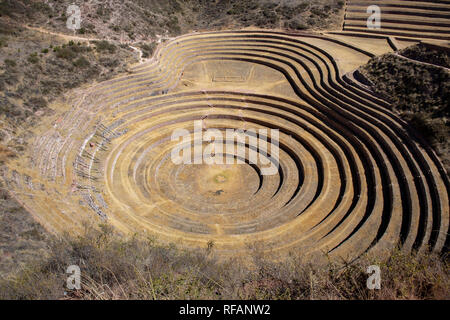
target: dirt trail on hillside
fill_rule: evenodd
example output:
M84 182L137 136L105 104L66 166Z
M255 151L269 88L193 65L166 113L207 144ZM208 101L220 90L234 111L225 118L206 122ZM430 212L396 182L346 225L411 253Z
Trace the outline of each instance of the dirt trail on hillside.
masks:
M72 40L75 41L102 41L106 40L117 44L126 44L132 49L137 52L138 56L138 59L139 63L143 63L146 60L142 58L143 54L142 50L138 47L133 45L137 45L134 43L126 42L122 42L115 40L109 39L91 38L83 37L72 35L68 35L68 34L51 31L48 30L40 27L33 27L24 25L23 27L29 30L31 30L46 34L60 37L68 41Z

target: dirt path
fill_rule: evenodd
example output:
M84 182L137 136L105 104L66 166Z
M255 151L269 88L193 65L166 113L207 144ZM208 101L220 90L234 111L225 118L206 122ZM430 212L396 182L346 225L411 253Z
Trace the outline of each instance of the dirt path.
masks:
M25 25L23 25L24 28L42 33L46 34L60 37L68 41L72 40L75 41L99 41L106 40L110 42L112 42L116 44L124 44L119 41L106 38L107 39L94 38L82 37L73 35L69 35L64 33L55 32L39 27L33 27ZM142 58L143 54L142 50L138 47L131 45L135 45L135 43L131 43L125 42L125 44L126 44L138 54L138 58L139 64L144 62L146 60Z
M23 25L24 28L35 31L51 35L57 36L63 38L67 40L88 41L99 41L103 39L93 38L89 38L72 35L50 31L46 29L39 27L34 27Z

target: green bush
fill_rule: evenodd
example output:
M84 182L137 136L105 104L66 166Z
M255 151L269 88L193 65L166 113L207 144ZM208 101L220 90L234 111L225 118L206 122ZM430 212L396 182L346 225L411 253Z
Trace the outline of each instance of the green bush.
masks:
M103 41L93 41L97 51L103 53L107 52L111 54L115 52L117 48L116 47L114 44L109 42L105 40L101 40Z
M288 20L292 19L297 13L298 15L298 11L294 10L296 9L290 6L284 5L276 9L277 12L283 16L283 18L287 19Z
M142 50L142 57L145 58L151 57L156 47L156 43L152 42L153 43L145 43L140 45L140 47Z
M177 16L173 15L166 21L166 26L171 34L176 35L180 33L181 31L181 27L180 29L179 22Z
M413 113L409 112L402 113L402 117L412 125L417 131L421 133L423 137L427 139L430 144L435 147L440 143L445 143L450 135L449 128L445 123L445 121L441 121L437 119L433 119L432 115L430 113L420 112Z
M110 27L113 31L118 32L119 32L121 28L119 27L121 26L115 25L111 25Z
M6 0L7 1L3 0L1 1L0 2L0 16L7 16L14 17L15 12L16 13L22 13L24 12L24 8L22 4L20 2L16 1Z
M11 67L16 67L17 64L16 61L8 59L5 59L4 62L6 66Z
M33 53L28 56L27 61L33 64L35 64L39 62L39 55L38 57L37 53Z
M90 66L90 63L85 57L81 56L73 62L73 64L75 67L82 68L86 68Z
M35 111L47 107L47 102L45 98L41 97L32 97L27 101L27 105L29 105Z
M299 21L295 19L287 23L287 27L291 29L298 30L303 30L307 29L307 26Z
M47 4L42 2L32 2L31 7L32 10L37 10L35 11L41 12L46 14L50 14L52 12L52 8Z
M54 51L56 52L56 56L61 59L70 60L74 59L77 55L77 53L70 47L65 47L65 46L61 48L55 46Z

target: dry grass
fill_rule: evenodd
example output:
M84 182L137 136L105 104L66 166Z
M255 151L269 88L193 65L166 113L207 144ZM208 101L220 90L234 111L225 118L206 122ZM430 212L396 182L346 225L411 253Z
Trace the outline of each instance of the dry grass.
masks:
M115 45L107 41L95 42L82 42L66 41L59 37L45 34L30 30L15 28L14 24L8 25L9 29L6 31L5 23L0 16L0 36L7 40L7 46L0 46L0 165L14 154L21 154L24 147L24 141L30 137L27 129L40 121L42 117L53 113L51 103L59 99L63 99L63 95L71 89L93 81L102 81L108 79L117 74L127 72L128 64L136 62L136 56L133 50L126 46Z
M254 255L250 266L237 260L220 261L216 259L213 247L195 251L182 250L173 246L159 244L152 239L146 239L136 236L126 240L114 233L109 226L103 224L99 230L88 227L85 236L76 238L68 237L52 240L47 255L31 263L16 274L0 280L0 299L7 299L449 299L449 266L445 259L432 254L408 254L395 249L388 260L379 261L373 257L364 257L355 263L345 266L331 263L324 267L311 265L297 257L289 257L282 263L270 262L259 254ZM68 290L64 287L67 276L65 269L73 263L81 267L81 290ZM381 290L370 290L366 289L367 265L378 264L381 269Z
M47 246L47 234L41 225L38 224L32 217L7 191L7 187L4 183L0 183L0 271L0 275L4 275L19 268L35 258L39 257L44 253Z

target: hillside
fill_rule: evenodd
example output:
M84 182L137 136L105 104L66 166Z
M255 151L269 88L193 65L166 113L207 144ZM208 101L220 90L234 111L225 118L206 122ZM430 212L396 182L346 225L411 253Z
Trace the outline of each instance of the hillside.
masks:
M397 54L389 54L374 58L359 70L372 82L372 87L376 92L392 102L392 108L397 112L428 140L443 161L448 173L450 172L450 125L449 121L450 113L450 106L448 98L450 94L450 72L448 68L449 54L448 50L422 45L415 45L401 51Z
M181 299L220 300L224 299L241 300L335 300L448 299L450 284L448 276L449 265L434 254L411 255L395 249L386 260L369 254L346 269L334 263L318 268L299 256L292 255L282 263L267 261L256 248L250 257L251 265L236 259L223 263L213 248L198 250L180 250L173 246L162 245L153 239L135 237L128 239L114 233L110 226L102 225L100 231L87 227L83 238L51 239L48 243L49 250L45 256L35 257L23 271L8 279L0 279L0 300L10 299L33 300L37 299L98 300L136 299L141 300L174 300ZM83 262L82 290L63 290L67 264ZM382 290L366 290L367 265L379 264L383 275Z
M68 4L75 4L80 6L82 19L81 28L77 33L88 36L94 36L105 39L127 41L146 41L155 40L159 37L174 36L194 31L209 30L216 30L226 28L242 28L251 26L270 29L277 28L290 28L295 30L335 28L340 25L342 19L344 2L339 0L321 0L317 1L287 0L278 1L272 0L259 1L255 0L242 1L236 0L189 0L185 1L173 0L147 0L129 1L112 0L104 2L99 6L100 2L96 0L80 1L50 1L44 2L31 0L27 1L4 0L0 8L0 15L15 18L19 17L29 24L60 32L71 33L66 27L67 16L66 11Z

